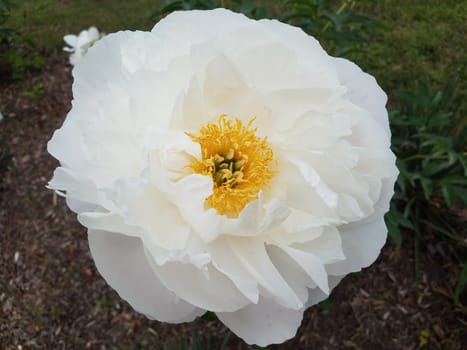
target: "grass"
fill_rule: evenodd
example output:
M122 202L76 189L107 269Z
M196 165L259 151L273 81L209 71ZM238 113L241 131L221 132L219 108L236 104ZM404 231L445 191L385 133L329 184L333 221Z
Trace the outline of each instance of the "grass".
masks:
M349 55L354 60L366 70L375 75L385 90L390 91L408 84L414 80L425 79L440 85L449 80L460 66L467 63L466 49L467 31L467 0L446 0L441 6L438 0L381 0L377 1L357 1L357 7L367 14L381 21L386 29L377 31L374 38L364 50ZM108 33L124 29L139 30L148 30L154 25L148 18L161 4L162 0L102 0L98 1L88 0L17 0L11 16L6 24L29 38L40 47L48 49L60 49L63 45L62 36L68 33L76 33L92 25L96 26L102 31Z
M467 40L467 0L450 0L441 2L437 0L381 0L370 4L365 4L361 6L364 12L381 21L386 29L379 31L367 47L361 52L357 53L352 57L369 72L375 75L386 91L390 91L407 86L415 80L423 79L438 85L444 84L452 78L461 66L467 64L466 44Z
M48 49L55 49L63 47L63 35L70 33L76 33L93 25L101 31L108 33L124 29L139 30L150 30L154 24L146 20L154 8L158 8L162 1L156 0L102 0L98 1L88 0L25 0L16 2L11 16L6 24L27 37L39 46Z

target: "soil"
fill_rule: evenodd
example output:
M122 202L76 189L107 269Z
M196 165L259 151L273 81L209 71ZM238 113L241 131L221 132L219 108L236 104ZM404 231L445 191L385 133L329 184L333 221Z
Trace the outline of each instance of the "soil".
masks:
M46 145L54 130L60 126L71 105L71 69L65 57L51 55L40 72L30 75L19 81L0 82L0 109L5 117L0 126L0 349L181 349L180 341L185 341L189 349L219 349L225 340L225 349L253 349L228 331L218 320L199 320L191 324L171 325L149 320L137 313L109 287L95 269L88 247L86 229L77 223L75 215L68 210L64 201L45 187L58 163L46 152ZM389 240L380 257L372 266L359 273L350 275L335 289L327 302L309 309L295 338L283 344L269 347L267 349L447 349L458 350L467 349L467 309L461 302L454 303L452 293L460 268L449 256L420 254L420 274L415 278L413 245L408 235L402 248L398 250Z

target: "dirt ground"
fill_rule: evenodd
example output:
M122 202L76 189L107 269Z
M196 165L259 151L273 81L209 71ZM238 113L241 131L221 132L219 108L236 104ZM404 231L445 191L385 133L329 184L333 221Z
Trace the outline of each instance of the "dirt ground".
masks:
M55 129L59 127L71 105L71 67L67 64L66 57L50 57L41 71L17 82L0 82L0 108L5 117L0 126L0 349L179 349L178 340L184 339L191 349L218 349L223 341L227 341L226 349L253 349L231 334L217 321L198 320L192 324L170 325L148 320L135 312L108 286L97 272L89 252L85 228L78 224L74 214L68 210L63 200L45 187L58 163L46 152L46 144ZM420 254L421 272L417 282L414 273L414 250L409 238L399 251L391 242L387 243L379 259L372 266L357 274L350 275L334 290L330 302L308 309L296 338L268 349L447 349L458 350L467 349L467 308L460 303L454 304L450 287L455 283L459 267L448 257L437 254ZM42 86L42 92L23 95L37 86Z

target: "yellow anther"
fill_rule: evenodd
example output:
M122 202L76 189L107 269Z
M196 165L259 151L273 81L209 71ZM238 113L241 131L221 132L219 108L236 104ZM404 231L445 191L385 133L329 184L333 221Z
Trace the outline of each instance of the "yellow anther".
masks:
M231 120L227 119L225 115L221 115L217 124L209 123L201 127L198 135L187 133L194 141L200 143L202 159L195 159L188 165L195 173L213 176L213 193L206 200L206 205L215 209L219 214L237 217L243 208L251 201L256 199L261 189L265 187L275 172L271 167L274 159L272 150L267 144L267 138L261 139L255 135L257 129L251 128L254 118L248 122L245 127L239 119Z

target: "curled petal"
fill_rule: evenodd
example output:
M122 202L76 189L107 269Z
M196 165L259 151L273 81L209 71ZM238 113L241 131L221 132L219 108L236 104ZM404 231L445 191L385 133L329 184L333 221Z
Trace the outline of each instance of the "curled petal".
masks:
M189 263L171 261L159 266L154 263L152 265L163 284L169 289L176 291L178 296L198 307L216 312L221 311L235 311L251 303L237 288L231 280L213 266L209 264L199 268Z
M390 136L390 132L387 113L385 106L387 101L387 96L377 83L374 77L364 72L354 63L346 59L334 57L331 59L333 60L342 85L343 85L347 88L346 97L355 104L370 112L371 114L385 130L388 136Z
M340 234L342 241L342 246L345 260L334 263L326 266L328 273L332 275L345 275L349 273L359 271L363 268L368 266L375 261L381 249L386 241L387 235L387 230L383 218L379 218L374 221L363 224L354 225L350 224L339 227Z
M245 340L249 344L256 344L260 346L265 346L272 344L281 343L295 336L298 328L302 320L304 309L295 310L284 307L269 299L261 298L257 304L250 304L238 311L229 313L223 312L216 313L217 317L238 336Z
M177 323L182 322L189 322L206 311L194 306L181 299L163 285L146 259L141 241L137 238L96 230L89 230L88 236L91 251L98 270L110 285L126 300L131 304L133 308L149 317L160 321Z

